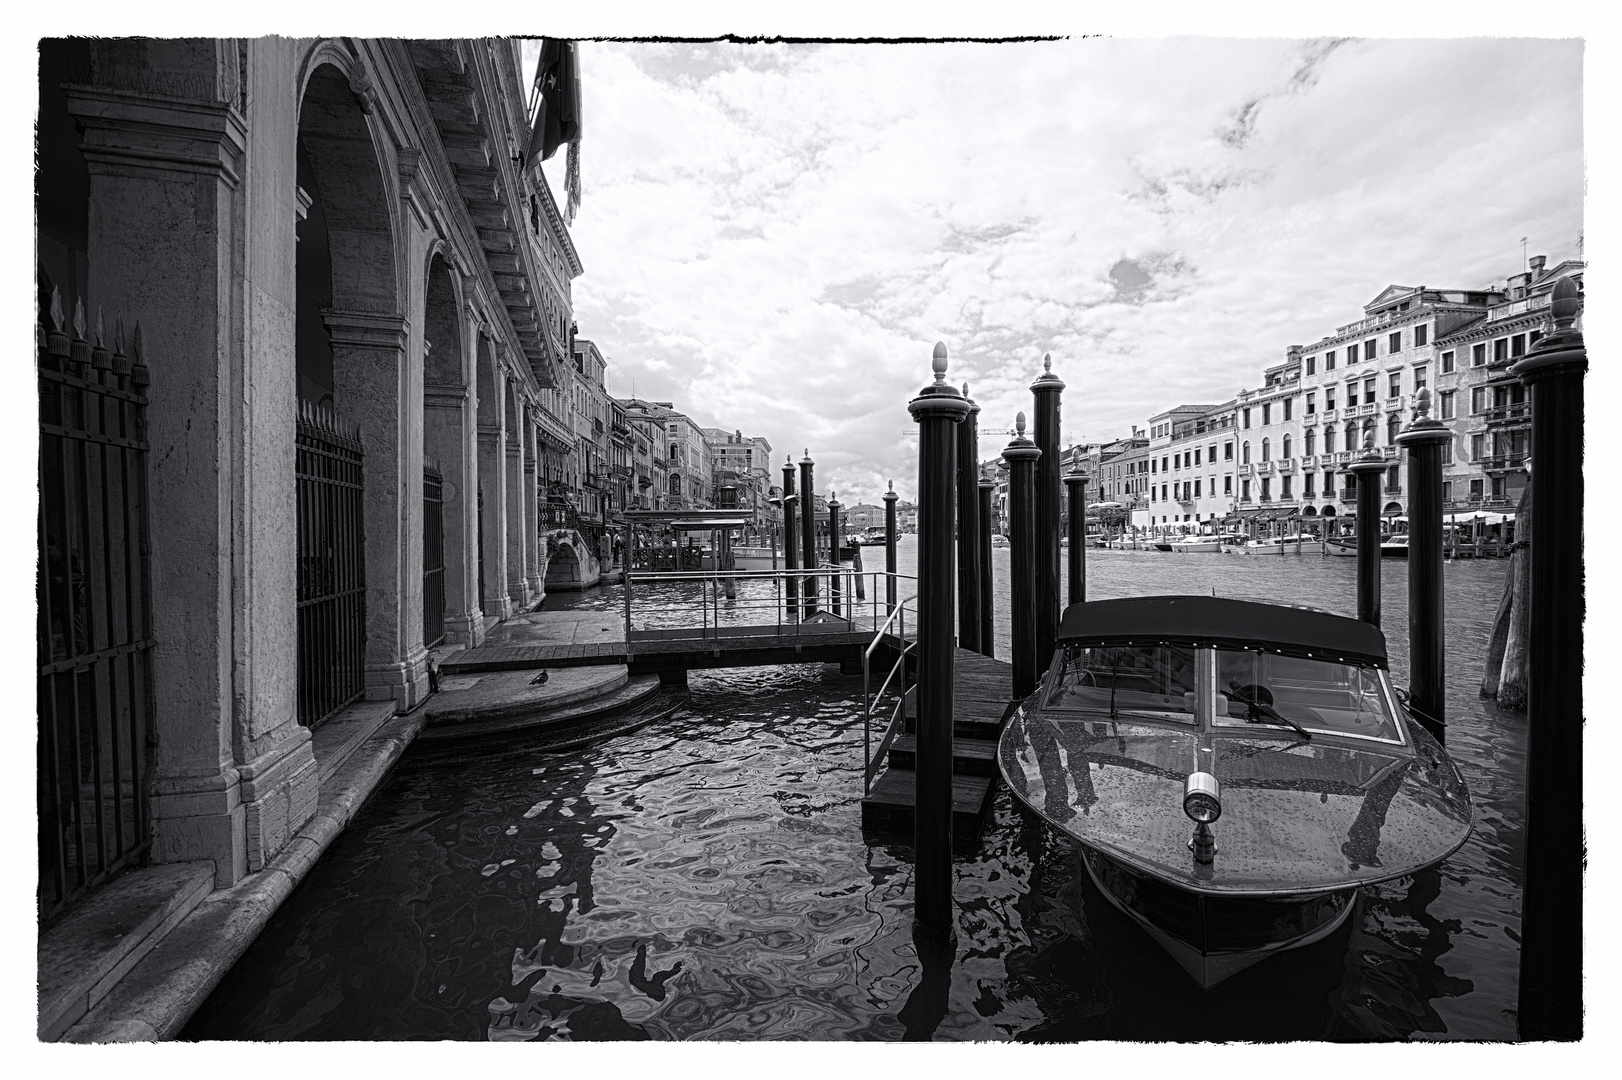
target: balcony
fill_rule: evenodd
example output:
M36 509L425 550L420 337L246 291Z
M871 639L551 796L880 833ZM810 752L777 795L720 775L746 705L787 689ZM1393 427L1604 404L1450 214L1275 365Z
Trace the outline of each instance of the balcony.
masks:
M1293 473L1297 471L1297 467L1296 460L1292 458L1281 459L1277 464L1277 471L1282 474L1285 473Z
M1269 476L1274 474L1275 470L1274 463L1268 459L1255 464L1255 474L1258 476Z
M1340 502L1355 504L1357 497L1356 488L1344 488L1339 491L1337 496Z
M1529 423L1531 417L1530 402L1525 401L1517 403L1511 403L1490 407L1481 415L1486 424L1516 423Z
M1245 477L1255 475L1256 466L1249 463L1238 465L1237 470L1238 475Z
M1383 489L1384 494L1388 496L1398 496L1402 494L1402 486L1399 484L1386 484Z
M1490 472L1499 472L1523 469L1528 458L1527 453L1517 454L1496 455L1489 458L1481 459L1476 462L1483 470Z
M1176 501L1180 504L1186 507L1191 506L1195 503L1197 497L1185 491L1176 497Z
M1471 495L1467 499L1459 500L1444 500L1444 511L1459 511L1479 509L1509 508L1510 500L1505 497Z
M1384 403L1384 410L1387 412L1394 412L1402 409L1406 400L1405 396L1400 395L1396 397L1388 398Z
M1325 410L1317 415L1320 420L1325 423L1335 422L1338 418L1338 411L1332 407L1326 407Z

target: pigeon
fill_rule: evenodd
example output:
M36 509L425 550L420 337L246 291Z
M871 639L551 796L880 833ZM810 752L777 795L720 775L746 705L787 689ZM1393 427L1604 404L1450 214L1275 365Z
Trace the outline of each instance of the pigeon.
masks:
M535 678L531 680L531 685L543 685L549 680L549 674L546 670L542 670Z

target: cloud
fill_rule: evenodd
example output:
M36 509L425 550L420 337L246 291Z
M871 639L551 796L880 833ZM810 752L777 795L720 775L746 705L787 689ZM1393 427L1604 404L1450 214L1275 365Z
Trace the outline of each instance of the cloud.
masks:
M702 424L766 435L778 455L810 445L820 479L847 494L874 497L890 476L905 494L915 488L917 440L904 404L927 380L933 342L948 343L953 382L969 381L988 432L1008 427L1048 351L1065 382L1065 439L1109 438L1182 401L1223 401L1298 344L1352 319L1388 283L1479 285L1520 270L1520 235L1553 259L1571 255L1582 226L1581 43L1542 40L1316 41L1095 38L1051 43L866 46L582 44L585 200L572 232L589 272L573 286L578 324L611 358L611 391L672 400ZM1482 98L1480 71L1494 72L1491 100ZM558 186L563 155L545 167ZM1003 439L981 439L987 457Z

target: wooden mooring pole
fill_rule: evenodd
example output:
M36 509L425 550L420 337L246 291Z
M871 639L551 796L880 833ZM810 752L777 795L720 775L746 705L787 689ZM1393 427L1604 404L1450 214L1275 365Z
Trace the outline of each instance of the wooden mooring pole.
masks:
M1452 437L1451 429L1429 415L1432 397L1428 387L1418 391L1414 419L1395 441L1408 451L1408 490L1409 662L1410 709L1437 741L1445 741L1446 712L1445 691L1445 605L1443 585L1442 452Z
M978 649L981 636L981 624L978 547L980 538L979 520L977 416L980 410L969 395L968 383L963 383L962 393L969 406L968 416L956 430L957 448L956 488L957 508L957 588L959 644L966 649Z
M802 554L803 568L809 571L816 569L819 563L816 538L813 474L814 465L807 448L800 462L800 490L802 494L801 520L803 549ZM801 595L803 616L808 618L816 614L818 592L816 576L809 575L804 578Z
M792 571L799 569L799 545L796 533L796 514L798 499L795 493L795 470L791 459L786 459L783 468L783 494L782 498L784 545L784 569L791 572L784 577L784 583L786 603L790 617L798 616L798 605L799 579Z
M1043 357L1043 373L1031 384L1034 400L1034 442L1041 455L1034 466L1034 634L1034 665L1038 676L1047 669L1056 643L1061 611L1060 576L1061 529L1060 418L1060 398L1065 385L1051 370L1051 353Z
M1079 455L1073 461L1071 471L1063 477L1068 497L1068 516L1069 530L1067 603L1071 604L1084 603L1086 598L1085 577L1085 551L1087 540L1085 509L1085 488L1089 478L1081 468Z
M1381 589L1381 551L1380 518L1381 480L1387 468L1386 461L1374 445L1375 435L1372 421L1365 428L1365 454L1346 468L1355 476L1357 517L1356 529L1357 539L1356 571L1357 583L1357 619L1376 625L1380 625Z
M920 464L918 498L918 669L914 836L915 866L915 925L919 933L942 942L953 937L951 841L952 832L954 628L953 579L955 512L955 427L968 414L969 404L956 389L945 382L947 351L943 343L936 343L932 363L935 378L907 407L920 428Z
M897 533L896 504L899 498L894 490L892 479L888 483L888 489L883 496L885 508L886 538L885 542L886 556L886 594L887 616L894 611L897 601Z
M841 565L840 552L841 544L839 514L841 505L836 498L836 492L830 489L828 502L829 512L829 553L828 564L837 571L830 575L828 588L829 606L832 614L836 617L844 617L842 590L837 570Z
M1585 343L1575 324L1580 302L1575 284L1563 277L1554 284L1550 305L1555 328L1509 370L1530 389L1532 421L1530 457L1536 502L1530 537L1530 620L1528 676L1527 794L1518 1022L1522 1040L1577 1040L1583 1036L1582 956L1583 938L1583 809L1582 706L1584 587L1583 537L1584 501L1583 466Z
M994 612L991 530L992 526L992 498L995 487L994 481L982 478L978 482L979 506L979 530L980 540L978 544L981 623L981 639L977 650L990 659L995 657Z
M1024 412L1016 416L1016 434L1001 455L1009 464L1009 502L1012 638L1011 651L1013 698L1022 699L1034 691L1037 679L1036 630L1038 615L1035 605L1035 574L1034 469L1042 453L1025 434L1026 422Z

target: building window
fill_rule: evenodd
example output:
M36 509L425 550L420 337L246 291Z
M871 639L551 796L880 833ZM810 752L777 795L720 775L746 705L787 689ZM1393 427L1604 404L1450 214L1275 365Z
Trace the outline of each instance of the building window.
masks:
M1262 406L1262 423L1264 427L1271 424L1271 403L1264 403Z
M1250 443L1247 441L1243 442L1241 464L1250 464Z
M1281 479L1281 498L1288 499L1292 497L1291 483L1292 477L1288 474L1284 474Z
M1251 409L1247 407L1242 410L1242 427L1248 430L1251 426Z
M1303 475L1303 498L1310 499L1315 498L1315 473L1308 472Z
M1307 357L1305 360L1305 375L1310 376L1315 374L1316 357Z
M1336 366L1336 354L1334 350L1329 350L1324 355L1324 368L1326 372L1334 370Z
M1358 403L1358 384L1354 382L1347 384L1346 391L1346 408L1349 410L1355 408Z
M1162 473L1170 471L1169 457L1163 456L1160 462L1160 469Z
M1164 483L1161 486L1161 501L1166 501L1168 497L1168 485Z
M1441 354L1441 373L1446 374L1454 372L1455 368L1455 356L1454 351L1446 351Z
M1233 444L1227 441L1224 445L1224 460L1229 461L1233 460Z
M1482 387L1473 387L1471 393L1471 414L1478 414L1484 411L1486 399L1486 388Z
M1349 451L1354 451L1360 448L1358 426L1354 423L1349 423L1346 427L1346 449Z
M1388 397L1392 399L1400 398L1401 394L1401 372L1394 372L1389 375Z
M1519 357L1524 355L1526 351L1526 337L1523 333L1519 335L1514 335L1510 340L1510 355L1513 357Z
M1288 461L1291 456L1290 452L1291 448L1291 436L1287 433L1283 436L1282 445L1282 459Z
M1194 465L1197 466L1201 464L1201 448L1196 448L1194 451Z
M1310 457L1314 455L1315 449L1316 434L1315 430L1309 428L1304 434L1304 455Z
M1486 361L1486 343L1479 343L1472 346L1471 363L1471 367L1480 367L1485 365Z
M1390 333L1388 343L1388 354L1395 354L1401 352L1401 331Z
M1224 495L1232 495L1232 474L1224 474Z
M1334 411L1335 407L1334 387L1326 387L1324 390L1324 406L1326 411Z
M1483 480L1478 478L1470 480L1470 494L1473 499L1478 500L1482 498L1483 494Z
M1365 341L1364 346L1363 358L1367 361L1372 361L1376 356L1376 341L1373 339Z
M1261 461L1266 462L1270 460L1269 443L1269 439L1264 437L1261 442Z
M1415 386L1415 393L1427 386L1427 369L1424 365L1414 368Z
M1399 433L1401 425L1400 415L1396 413L1392 413L1388 420L1388 445L1393 446L1397 445L1397 437Z
M1260 482L1261 490L1261 497L1262 501L1271 501L1270 477L1263 477Z
M1241 483L1241 501L1246 502L1250 502L1250 479L1244 479Z
M1282 403L1282 409L1283 413L1282 418L1286 423L1292 419L1292 408L1293 398L1285 398Z
M1444 503L1452 502L1453 496L1452 497L1453 481L1443 481L1443 495Z
M1156 474L1158 471L1158 462L1154 459L1150 459L1151 469L1151 474Z
M1197 477L1194 481L1194 494L1195 498L1199 498L1201 495L1201 481Z
M1332 454L1335 452L1335 430L1327 427L1324 431L1324 454Z
M1449 465L1454 464L1454 449L1453 440L1451 439L1443 444L1443 463Z
M1351 344L1346 347L1346 361L1348 365L1357 363L1359 358L1359 346L1355 344Z
M1364 401L1369 404L1374 404L1376 397L1375 378L1371 376L1364 381L1363 388L1363 393Z
M1500 363L1506 362L1508 358L1508 338L1502 338L1493 341L1493 363Z
M1413 344L1416 348L1424 346L1428 343L1428 324L1418 324L1413 329Z
M1475 434L1471 436L1471 462L1478 462L1484 459L1485 455L1485 434Z
M1307 392L1305 399L1305 415L1312 415L1316 412L1315 403L1316 392Z
M1440 400L1440 418L1444 420L1454 419L1455 413L1455 391L1443 391L1438 395Z

